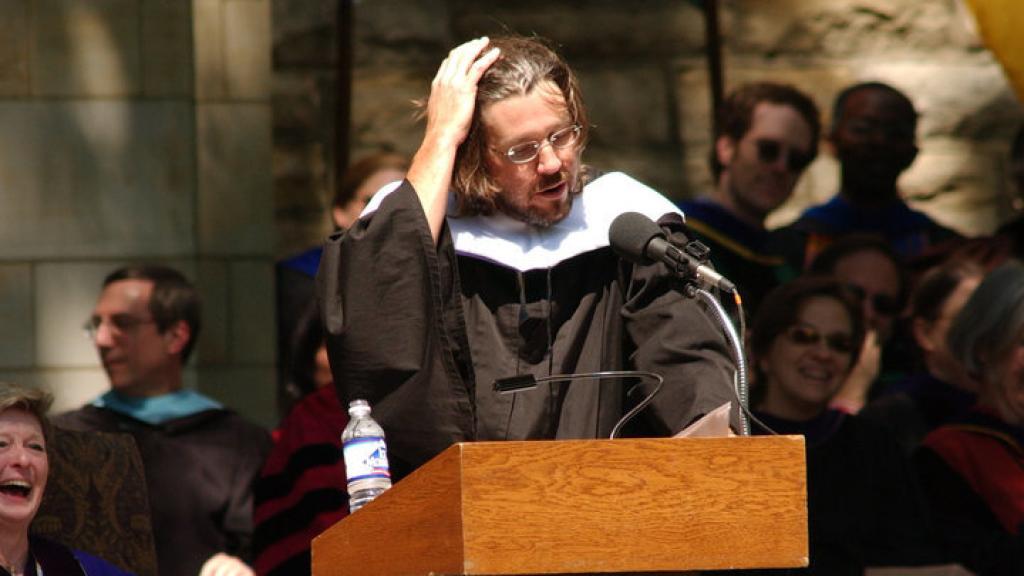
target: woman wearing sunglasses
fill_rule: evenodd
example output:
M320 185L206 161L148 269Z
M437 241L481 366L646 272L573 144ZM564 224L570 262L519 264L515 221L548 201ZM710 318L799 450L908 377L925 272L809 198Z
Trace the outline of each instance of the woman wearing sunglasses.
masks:
M927 547L921 501L911 483L905 461L895 443L882 431L850 414L828 408L831 400L855 363L866 330L858 301L844 284L830 277L801 277L768 293L751 326L750 345L755 384L753 404L757 418L779 434L801 434L806 438L810 560L809 574L862 574L865 566L892 566L922 563L931 559Z

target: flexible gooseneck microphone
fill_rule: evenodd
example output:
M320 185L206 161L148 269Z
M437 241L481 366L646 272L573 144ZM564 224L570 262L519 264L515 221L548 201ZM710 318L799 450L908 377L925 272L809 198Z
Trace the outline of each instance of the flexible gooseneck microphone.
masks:
M687 294L700 299L707 304L709 312L722 328L732 348L737 367L734 377L734 392L740 408L740 433L745 436L750 434L749 419L747 369L742 340L720 303L706 288L716 288L733 294L739 307L740 300L734 284L705 264L708 249L701 244L702 250L696 251L699 258L671 243L661 227L645 215L634 212L624 212L614 219L609 230L609 241L614 251L622 258L640 265L662 262L682 278L690 282ZM742 308L739 315L742 322Z
M619 256L634 263L644 265L656 262L662 262L682 277L692 281L700 287L709 288L717 288L725 292L735 292L735 285L704 262L671 243L667 238L664 230L648 217L636 212L625 212L616 217L609 228L609 240L612 247Z

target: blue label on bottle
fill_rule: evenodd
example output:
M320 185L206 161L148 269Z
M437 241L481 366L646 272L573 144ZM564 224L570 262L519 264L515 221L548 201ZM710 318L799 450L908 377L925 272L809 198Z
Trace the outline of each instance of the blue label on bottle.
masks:
M343 454L349 482L371 478L390 478L390 474L385 441L383 437L363 437L350 440L343 445Z

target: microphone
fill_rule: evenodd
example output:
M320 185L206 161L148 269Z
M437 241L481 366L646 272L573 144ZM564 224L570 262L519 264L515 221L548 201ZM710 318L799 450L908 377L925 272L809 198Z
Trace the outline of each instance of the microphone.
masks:
M668 267L684 278L690 278L700 286L717 288L725 292L736 292L735 284L704 263L708 249L698 242L700 259L668 241L665 231L648 217L636 212L625 212L616 217L609 228L609 241L614 251L621 257L634 263L644 265L659 262L665 263Z

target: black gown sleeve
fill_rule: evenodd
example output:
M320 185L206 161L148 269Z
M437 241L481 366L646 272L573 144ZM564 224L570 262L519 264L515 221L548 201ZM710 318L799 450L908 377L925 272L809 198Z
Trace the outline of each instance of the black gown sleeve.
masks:
M455 442L474 439L471 380L468 352L459 295L454 247L446 224L436 248L416 192L407 181L383 200L377 212L359 221L346 233L333 235L326 243L317 279L331 368L342 404L358 398L366 399L387 435L393 475L400 477Z

